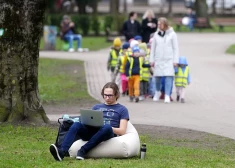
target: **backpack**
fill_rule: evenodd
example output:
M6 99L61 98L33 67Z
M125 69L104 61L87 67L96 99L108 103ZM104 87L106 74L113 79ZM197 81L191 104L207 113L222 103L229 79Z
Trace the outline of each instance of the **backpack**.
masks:
M79 119L79 117L77 116L70 116L66 118L65 117L59 118L58 119L59 127L57 137L55 142L55 146L58 148L60 148L64 139L64 138L66 135L69 129L73 124L73 123L78 121ZM75 139L75 141L79 139L80 139L78 135L77 135ZM69 156L69 153L66 153L65 156Z

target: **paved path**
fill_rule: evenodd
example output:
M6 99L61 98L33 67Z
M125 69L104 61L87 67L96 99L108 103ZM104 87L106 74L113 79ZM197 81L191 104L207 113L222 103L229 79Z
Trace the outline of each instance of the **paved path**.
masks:
M164 104L163 101L158 102L154 102L150 99L139 103L134 103L128 102L128 97L123 97L118 101L127 106L129 110L132 123L139 124L158 125L192 129L195 130L203 131L235 139L235 77L235 56L228 55L224 54L226 49L230 44L235 43L235 34L225 33L178 33L178 37L181 55L187 56L190 68L192 79L192 84L186 88L186 103L184 104L174 102L170 104ZM77 59L85 61L86 72L89 89L90 94L97 99L101 100L100 91L104 84L109 81L110 77L106 69L106 63L108 55L108 49L95 52L81 53L53 52L40 52L40 57L45 57L67 59ZM57 117L49 116L52 120L57 119ZM173 92L173 96L175 99L175 92Z

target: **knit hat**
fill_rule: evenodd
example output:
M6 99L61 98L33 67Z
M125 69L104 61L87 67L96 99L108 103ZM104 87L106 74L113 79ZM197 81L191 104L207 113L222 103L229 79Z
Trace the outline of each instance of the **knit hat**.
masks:
M122 45L122 49L128 49L130 46L131 45L127 42L126 42Z
M120 47L122 43L120 38L115 38L113 42L113 46L116 47Z
M133 38L136 40L142 40L142 37L138 35Z
M140 48L138 46L134 46L132 49L132 53L140 52Z
M147 48L147 44L145 43L140 43L139 46L140 50L141 48L146 54L148 52Z
M134 46L138 46L139 42L136 40L132 40L130 43L130 47L133 48Z
M63 20L67 20L66 19L70 20L70 16L66 15L64 15L63 18Z

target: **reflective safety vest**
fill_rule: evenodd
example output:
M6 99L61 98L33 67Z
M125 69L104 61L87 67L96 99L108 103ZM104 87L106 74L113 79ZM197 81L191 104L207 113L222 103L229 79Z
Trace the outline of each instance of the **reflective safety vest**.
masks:
M130 61L129 75L130 77L132 74L132 70L134 62L134 58L132 57L128 57L129 63ZM143 73L142 72L143 58L141 57L139 57L139 65L140 73L139 74Z
M180 87L186 87L187 83L188 85L187 77L188 79L189 69L187 65L185 68L184 74L181 67L178 67L178 71L175 75L175 86Z
M150 68L148 67L142 67L142 70L140 76L140 81L149 81L150 75ZM149 55L148 55L143 59L145 59L144 63L147 64L149 64Z
M126 55L123 55L119 56L119 57L121 64L119 70L120 73L125 73L125 68L127 57Z
M111 67L116 67L116 66L118 62L118 58L119 54L123 51L121 50L120 50L118 55L117 55L115 50L113 49L111 49L111 58L112 56L111 63Z

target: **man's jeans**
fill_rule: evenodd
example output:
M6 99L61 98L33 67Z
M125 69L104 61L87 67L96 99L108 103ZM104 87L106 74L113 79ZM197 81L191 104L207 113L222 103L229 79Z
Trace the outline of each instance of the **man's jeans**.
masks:
M69 35L65 35L64 37L65 41L68 41L69 43L69 48L73 48L73 41L76 40L77 40L77 48L81 48L81 46L82 36L77 34L73 34Z
M171 95L171 91L173 86L173 81L174 77L172 76L165 76L165 87L164 85L165 89L165 95L171 96L169 95ZM156 86L156 91L161 91L161 84L162 86L161 82L161 78L163 77L155 77L156 84L155 82Z
M67 152L75 140L77 134L83 141L88 141L86 144L81 147L80 151L85 154L88 152L100 143L114 137L114 134L111 126L107 124L103 126L100 128L93 127L81 124L80 122L75 122L70 128L68 132L65 137L60 150Z

